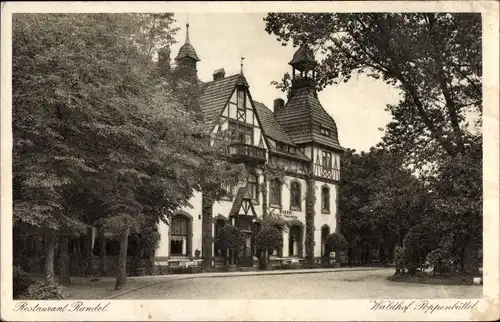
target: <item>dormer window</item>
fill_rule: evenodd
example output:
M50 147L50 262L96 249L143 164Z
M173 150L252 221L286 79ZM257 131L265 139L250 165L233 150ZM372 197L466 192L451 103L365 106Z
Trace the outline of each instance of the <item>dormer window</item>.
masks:
M243 109L244 111L245 107L244 105L245 101L245 94L244 90L240 89L238 89L237 92L237 104L238 110Z
M330 136L331 132L330 134L330 129L326 128L328 127L320 126L320 132L321 134L326 136Z

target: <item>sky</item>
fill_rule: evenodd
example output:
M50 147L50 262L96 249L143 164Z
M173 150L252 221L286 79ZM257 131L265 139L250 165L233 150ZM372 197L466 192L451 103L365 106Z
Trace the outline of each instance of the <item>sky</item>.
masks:
M198 64L198 77L203 81L211 81L215 70L225 68L226 77L240 72L240 56L245 57L243 71L249 84L252 98L263 103L272 110L274 98L282 98L286 100L285 94L270 84L274 80L279 81L285 72L291 72L291 68L288 64L297 48L290 45L283 47L274 35L269 35L265 30L264 13L241 14L237 13L210 13L196 14L190 13L188 18L190 41L201 60ZM396 104L399 100L398 91L382 81L372 79L362 75L352 77L348 82L329 86L317 95L323 107L333 118L337 124L339 140L342 147L354 149L358 151L367 151L379 142L383 134L379 129L384 127L392 118L385 110L386 104ZM171 47L172 51L171 58L174 59L185 40L187 14L176 13L174 27L180 28L176 38L178 42Z

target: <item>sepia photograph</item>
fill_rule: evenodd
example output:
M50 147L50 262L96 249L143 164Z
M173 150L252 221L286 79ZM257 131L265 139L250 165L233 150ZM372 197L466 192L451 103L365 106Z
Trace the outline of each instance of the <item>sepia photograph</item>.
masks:
M346 12L322 11L307 12L276 10L245 12L243 4L238 11L226 12L177 10L149 12L15 12L11 14L11 102L9 106L9 151L2 128L2 155L9 153L10 167L2 160L2 218L6 207L11 215L11 235L2 234L2 294L14 300L1 313L32 314L64 313L57 318L77 318L76 313L94 313L90 319L103 318L97 314L128 307L113 300L160 300L155 306L175 300L288 300L366 300L366 312L423 313L430 319L449 312L479 312L486 269L485 231L498 224L498 205L488 211L488 226L484 217L485 114L498 124L498 105L488 112L484 100L484 17L481 12L401 11ZM488 187L498 190L498 168L489 179ZM250 320L254 317L233 311L230 320ZM143 315L151 321L173 318L149 312ZM5 205L4 186L12 190L10 203ZM489 132L498 153L498 132ZM4 279L6 270L13 272L6 290ZM494 279L489 286L498 288L498 272ZM337 320L334 312L322 320ZM498 316L498 309L489 308L491 316ZM2 233L9 229L2 220ZM492 241L498 250L498 235Z

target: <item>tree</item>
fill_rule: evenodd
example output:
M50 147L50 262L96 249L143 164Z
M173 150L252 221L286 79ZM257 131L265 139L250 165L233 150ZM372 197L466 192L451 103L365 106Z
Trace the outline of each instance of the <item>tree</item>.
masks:
M473 146L480 137L482 102L481 18L479 14L461 13L352 13L329 14L293 13L289 14L271 13L265 19L267 32L276 35L283 45L289 43L310 45L324 56L318 67L318 90L335 83L348 81L352 75L364 73L375 79L380 79L400 90L402 98L398 104L386 107L394 118L386 127L382 145L385 149L402 154L405 164L419 171L421 175L438 175L444 164L448 164L456 158L468 159L475 150ZM473 258L474 247L472 240L463 240L462 247L466 249L471 262L478 263ZM282 83L277 85L285 91L289 89L289 77L285 76ZM471 113L476 115L476 120L470 117ZM476 198L474 204L481 208ZM447 199L446 193L439 198ZM472 211L468 216L476 217Z
M215 241L216 247L224 251L225 257L225 263L227 266L228 257L226 253L230 250L231 256L232 264L235 264L234 261L235 252L237 252L239 248L244 245L244 236L240 229L234 226L230 225L226 225L222 227L217 236Z
M339 211L341 215L341 230L348 240L350 250L349 261L353 261L355 256L354 252L362 252L369 248L379 250L382 261L392 261L394 256L393 252L395 245L401 244L404 236L410 228L418 222L421 215L429 206L424 183L411 174L409 170L404 168L401 156L381 149L372 148L369 153L362 152L358 154L353 150L349 150L344 153L341 183L339 187Z
M389 13L321 14L299 13L288 14L270 13L265 19L268 33L275 34L285 46L291 40L295 46L302 43L312 46L326 57L318 65L318 89L342 81L347 82L354 73L366 73L371 77L383 80L401 90L404 99L397 105L388 107L395 119L388 127L385 140L390 146L398 147L416 160L429 157L431 152L439 150L443 154L453 156L464 151L467 141L464 137L466 122L465 113L472 110L481 114L481 68L481 19L479 14L419 13Z
M333 233L329 235L328 236L325 244L326 246L327 252L336 251L334 252L345 250L347 246L347 242L344 236L338 233Z
M146 15L124 14L19 14L14 17L13 79L14 181L14 218L16 222L22 222L41 227L48 232L47 273L51 273L54 233L92 225L99 225L121 237L120 260L116 288L121 288L125 280L126 249L128 233L138 229L147 218L168 221L168 216L187 203L198 183L197 177L188 175L197 171L202 163L207 138L203 124L174 100L170 89L159 76L151 55L151 41L144 36L159 37L155 32L145 32L153 18ZM163 25L168 26L171 15L166 15Z
M271 254L273 250L283 247L283 242L282 231L274 226L264 225L262 229L256 236L255 241L261 264L261 268L267 267L267 263L269 255Z

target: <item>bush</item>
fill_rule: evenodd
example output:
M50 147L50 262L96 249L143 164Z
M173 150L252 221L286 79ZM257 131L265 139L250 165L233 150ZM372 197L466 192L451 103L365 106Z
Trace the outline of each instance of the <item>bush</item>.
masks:
M442 272L442 267L441 269L442 262L445 258L445 254L443 250L439 248L430 252L426 257L429 264L433 266L434 273L437 273Z
M219 248L223 250L230 249L237 249L244 244L244 237L242 232L237 227L230 225L224 225L220 230L216 237L215 244L216 248Z
M335 251L341 251L346 249L347 247L347 242L344 236L338 233L331 233L327 238L325 243L326 245L327 252Z
M438 247L439 238L435 232L423 225L417 225L410 229L410 230L405 236L403 241L404 247L404 252L405 266L407 266L409 274L415 274L417 268L425 261L427 254Z
M62 291L62 285L55 282L49 281L37 281L29 287L26 296L26 300L59 300L64 298Z
M257 235L255 241L259 256L259 269L263 270L267 269L268 264L266 255L265 251L268 251L268 253L274 249L282 248L283 244L282 231L276 227L270 226L265 226Z
M278 229L274 227L265 227L257 234L256 239L256 245L258 250L267 250L279 248L283 247L283 241L282 232Z
M32 278L25 272L18 267L15 266L13 269L13 297L16 298L21 296L25 293L27 292L29 287L36 282L33 278Z

